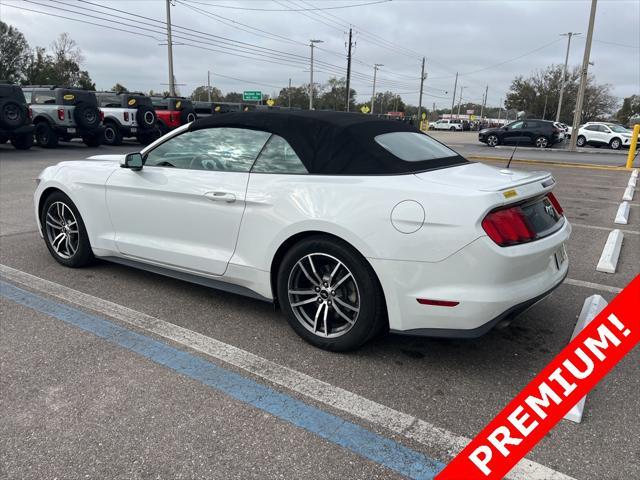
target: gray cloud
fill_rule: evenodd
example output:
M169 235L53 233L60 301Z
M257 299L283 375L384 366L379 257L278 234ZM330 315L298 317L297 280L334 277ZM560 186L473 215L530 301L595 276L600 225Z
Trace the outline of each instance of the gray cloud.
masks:
M461 1L395 0L388 3L321 12L322 22L310 12L274 11L251 11L220 8L213 4L254 8L283 9L282 4L295 8L306 7L303 2L200 0L190 5L305 44L312 38L325 40L315 58L346 70L344 30L334 22L354 24L356 42L353 85L362 101L371 96L372 63L382 63L378 88L407 93L402 95L404 100L416 104L420 63L419 54L427 57L426 105L450 106L455 72L473 72L518 56L553 41L559 41L528 56L459 78L465 87L463 99L480 102L486 84L489 88L488 103L494 105L504 96L513 77L520 74L525 75L551 64L563 62L566 43L560 33L568 31L586 32L590 1ZM155 34L157 40L12 8L8 5L54 12L53 7L42 7L18 0L1 0L0 15L4 21L19 28L32 46L50 44L60 32L68 31L84 51L86 67L100 88L108 88L116 82L138 90L163 90L167 81L167 57L161 34ZM598 5L591 59L595 64L590 70L599 82L610 83L617 97L640 93L640 1L601 0ZM196 86L206 83L207 70L213 71L212 83L224 92L260 88L267 93L275 93L291 79L294 85L308 82L308 65L287 66L179 45L175 45L175 73L183 94L189 94ZM197 13L179 3L172 8L173 23L200 31L306 57L310 54L308 46L258 36ZM164 21L164 0L120 1L92 0L102 5ZM570 65L581 64L585 44L583 35L572 43ZM341 5L361 2L357 0L322 1L305 0L315 6ZM322 82L335 75L318 63L315 80ZM384 48L368 34L374 34L401 47L390 49ZM71 9L98 8L68 0ZM248 80L255 83L234 81L216 74ZM221 49L225 47L200 44L204 48ZM113 24L129 31L147 32ZM630 48L601 42L635 46ZM78 17L59 11L64 17ZM192 43L200 43L190 33Z

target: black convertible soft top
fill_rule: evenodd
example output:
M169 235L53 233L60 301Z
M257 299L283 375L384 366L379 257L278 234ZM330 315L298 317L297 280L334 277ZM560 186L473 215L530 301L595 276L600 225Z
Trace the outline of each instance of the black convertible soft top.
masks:
M377 135L393 132L407 132L422 133L412 126L399 121L382 119L357 113L318 111L283 111L271 110L220 114L196 120L189 126L192 131L214 127L232 127L266 131L283 137L291 146L311 174L340 175L381 175L413 173L468 163L465 159L458 155L420 161L403 161L378 144L374 139Z

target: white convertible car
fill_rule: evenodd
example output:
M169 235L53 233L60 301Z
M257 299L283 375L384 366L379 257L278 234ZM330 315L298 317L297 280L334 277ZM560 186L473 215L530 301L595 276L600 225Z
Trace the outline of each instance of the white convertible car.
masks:
M567 276L568 264L564 245L572 230L551 190L555 182L550 173L514 171L467 161L451 149L405 124L357 114L325 112L269 112L219 114L178 128L137 153L95 156L83 161L66 161L45 169L39 177L34 199L40 231L52 256L64 266L81 267L98 258L272 302L278 302L297 334L319 347L338 351L356 348L382 330L415 335L462 337L480 336L501 321L507 321L550 293Z

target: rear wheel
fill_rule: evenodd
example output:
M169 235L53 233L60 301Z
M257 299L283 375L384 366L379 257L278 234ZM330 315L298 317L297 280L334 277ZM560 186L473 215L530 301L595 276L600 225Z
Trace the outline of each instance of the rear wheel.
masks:
M16 149L21 150L26 150L30 149L33 144L34 137L32 133L24 134L11 137L11 143Z
M456 129L456 128L452 126L449 130L451 131L455 131Z
M618 138L613 138L610 143L610 147L615 150L618 150L622 148L622 143L620 139Z
M36 125L35 131L35 135L36 143L40 146L44 148L52 148L58 145L58 139L57 135L53 129L47 122L41 122Z
M495 147L496 146L500 143L499 139L497 135L492 134L487 137L487 145L491 147Z
M584 136L580 135L576 140L576 145L579 147L584 147L586 144L586 139Z
M547 148L549 145L549 141L546 137L542 136L540 136L535 139L535 143L536 147L541 148Z
M318 236L303 240L291 248L280 265L277 282L278 297L289 323L296 333L311 344L327 350L344 351L355 349L373 337L384 326L385 310L381 288L371 267L357 251L340 241Z
M56 191L46 198L40 215L40 219L46 245L54 259L63 265L74 268L80 267L91 263L94 258L84 223L76 207L69 197L60 191Z
M117 146L121 145L123 140L123 136L120 130L116 124L112 122L105 123L104 138L104 142L106 145Z

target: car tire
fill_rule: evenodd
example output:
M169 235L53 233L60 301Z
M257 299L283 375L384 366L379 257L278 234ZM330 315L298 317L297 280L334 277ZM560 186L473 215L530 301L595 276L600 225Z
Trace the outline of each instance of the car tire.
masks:
M197 119L197 115L194 109L184 109L180 111L180 117L181 125L182 125L193 122Z
M534 143L537 148L542 148L542 149L550 147L550 143L546 136L538 136L537 138L536 136Z
M122 145L123 140L123 136L117 124L113 122L105 122L104 137L104 144L112 146L118 146Z
M0 125L9 129L14 129L24 124L28 117L28 112L25 105L13 100L7 99L0 101Z
M18 150L29 150L32 146L34 141L34 137L33 133L28 133L26 134L18 135L11 137L11 144Z
M44 200L40 215L41 227L47 247L54 259L59 263L67 267L76 268L88 265L95 259L91 247L85 225L75 205L67 195L60 191L55 191Z
M52 148L58 146L58 137L54 130L48 123L43 121L37 124L35 128L35 139L38 146L45 148Z
M577 137L576 144L579 147L584 147L586 144L586 137L585 137L581 135Z
M618 150L622 148L622 142L619 138L615 138L611 140L609 144L612 149L614 150Z
M102 137L99 135L95 135L91 136L86 136L82 138L83 142L87 147L94 148L99 147L102 143Z
M346 243L326 236L313 236L299 242L288 251L280 265L277 278L277 288L278 300L293 330L306 341L320 348L333 351L346 351L356 349L379 333L386 321L386 313L382 290L373 270L364 257ZM327 323L323 322L326 314Z
M487 145L491 147L494 147L500 144L500 140L498 136L493 134L487 137Z
M100 110L95 106L82 102L76 103L73 113L73 117L77 125L81 128L87 130L92 130L99 126L101 121L100 116Z
M454 131L457 129L454 127L450 127L449 131L450 129L450 131Z

